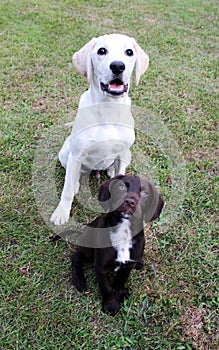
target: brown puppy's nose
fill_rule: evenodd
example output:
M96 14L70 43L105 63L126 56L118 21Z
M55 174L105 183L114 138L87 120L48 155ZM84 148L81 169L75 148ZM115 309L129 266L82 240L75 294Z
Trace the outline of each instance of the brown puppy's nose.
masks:
M110 64L110 68L113 73L118 75L122 73L125 69L125 64L121 61L114 61Z
M127 198L124 203L128 205L133 208L134 206L135 208L136 202L133 198L132 198Z

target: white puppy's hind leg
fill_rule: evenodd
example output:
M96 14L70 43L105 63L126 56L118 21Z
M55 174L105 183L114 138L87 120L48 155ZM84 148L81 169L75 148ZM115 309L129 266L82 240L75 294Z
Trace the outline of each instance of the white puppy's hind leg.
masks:
M63 145L62 146L61 150L59 152L58 156L61 164L65 169L67 168L67 164L70 152L70 147L71 135L67 137Z
M113 164L107 171L107 176L108 174L109 178L113 178L115 175L115 168Z
M73 159L71 152L68 157L67 165L66 170L65 181L61 197L61 199L57 207L51 217L50 220L52 222L56 225L62 225L67 223L69 219L70 213L71 208L75 193L76 195L80 187L79 186L80 170L81 164Z
M127 166L130 164L131 160L131 153L129 149L126 150L126 151L119 156L116 164L115 171L115 175L124 175L126 171Z

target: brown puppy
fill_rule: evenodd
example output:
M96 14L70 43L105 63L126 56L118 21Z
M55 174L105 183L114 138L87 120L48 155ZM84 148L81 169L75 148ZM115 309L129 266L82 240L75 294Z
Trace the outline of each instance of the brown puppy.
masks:
M104 209L109 212L103 214L87 225L82 234L79 246L77 250L72 256L72 275L73 283L78 290L82 292L86 287L86 283L82 266L86 263L93 262L97 280L102 298L102 306L104 312L114 315L119 311L121 302L128 296L128 289L124 287L133 268L139 268L143 266L142 262L145 242L143 227L144 221L149 222L158 218L162 210L164 202L161 196L151 182L141 179L140 177L128 175L119 175L101 184L99 191L99 200ZM110 284L109 275L111 272L115 272L114 282Z

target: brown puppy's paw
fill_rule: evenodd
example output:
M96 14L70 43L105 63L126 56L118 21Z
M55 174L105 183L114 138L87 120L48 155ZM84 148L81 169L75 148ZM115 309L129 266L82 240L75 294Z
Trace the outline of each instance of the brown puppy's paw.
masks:
M73 284L78 291L82 293L86 290L86 285L85 281L73 280L73 282L72 280Z
M118 302L125 302L123 301L129 297L129 290L126 288L120 288L116 290L115 293L116 298Z
M109 314L112 316L116 315L119 312L120 308L120 307L116 300L114 299L115 300L111 300L103 303L103 307L102 309L104 313Z

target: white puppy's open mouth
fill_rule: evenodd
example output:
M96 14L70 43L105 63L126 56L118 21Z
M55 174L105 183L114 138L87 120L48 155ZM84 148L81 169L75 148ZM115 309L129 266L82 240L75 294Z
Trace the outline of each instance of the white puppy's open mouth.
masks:
M108 84L105 84L101 82L100 85L102 91L108 93L106 94L115 95L122 95L122 94L127 92L128 90L128 84L124 85L124 83L118 78L114 79Z

